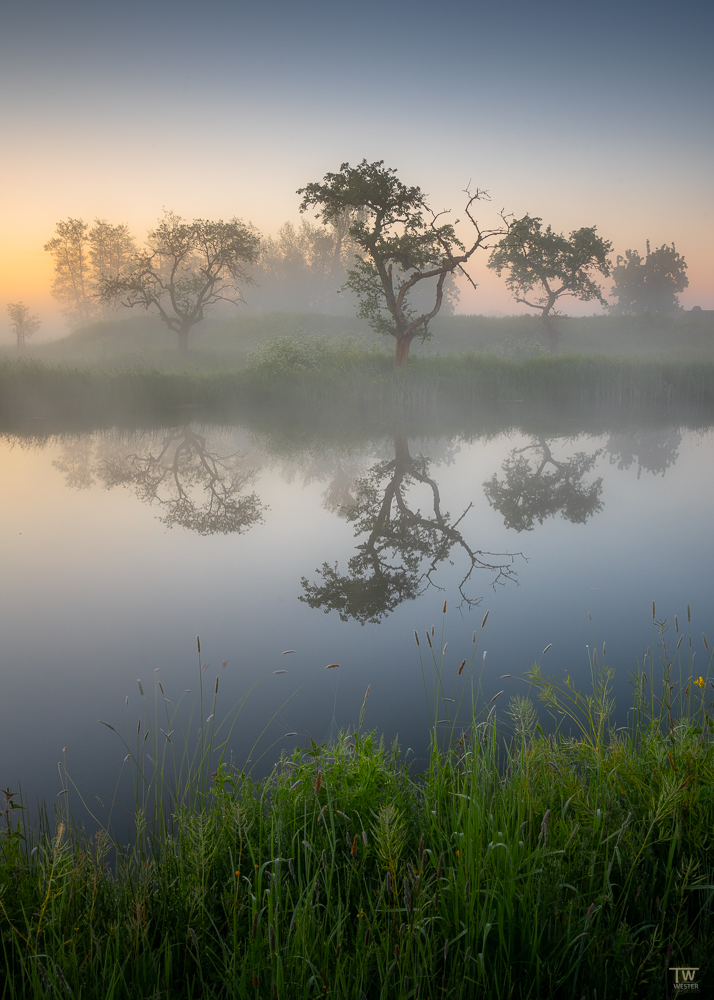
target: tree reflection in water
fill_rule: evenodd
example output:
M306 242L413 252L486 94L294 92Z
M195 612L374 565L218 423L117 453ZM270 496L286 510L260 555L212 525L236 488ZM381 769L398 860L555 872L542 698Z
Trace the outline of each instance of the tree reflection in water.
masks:
M671 427L660 430L647 430L626 434L615 434L610 437L605 450L610 454L610 464L617 463L618 470L628 469L637 462L637 478L639 479L643 469L655 475L660 473L664 476L667 469L674 465L679 455L678 449L682 441L682 435L680 429Z
M258 470L248 465L242 452L221 455L203 435L186 426L163 434L139 437L142 448L128 451L123 441L111 441L100 456L93 459L85 441L65 448L62 458L53 463L66 475L68 485L81 488L91 485L95 478L108 488L123 486L130 488L141 501L161 508L163 512L158 520L170 527L178 525L201 535L240 533L261 521L265 507L256 493L245 492L256 478Z
M601 510L602 477L587 484L583 479L592 469L604 449L598 449L593 453L578 452L566 461L555 460L548 443L542 438L536 438L524 448L513 449L501 467L506 476L500 480L496 473L484 485L484 491L489 504L503 515L505 526L517 531L532 530L536 521L541 524L547 518L560 513L565 519L574 523L582 523Z
M414 599L430 586L436 586L433 577L440 563L451 559L452 551L457 547L465 557L466 570L458 585L463 602L470 607L479 604L481 599L467 595L467 587L475 570L484 569L493 574L492 585L517 579L513 564L517 554L483 552L470 547L459 528L471 505L452 524L450 514L442 511L438 484L428 475L429 460L421 456L411 457L406 436L394 437L394 460L377 463L356 483L352 502L340 508L340 514L355 525L355 536L366 536L348 562L346 574L326 562L316 571L321 581L311 582L303 576L301 601L327 612L335 609L342 620L378 623L404 601ZM412 501L409 491L418 484L426 487L428 513L424 514Z

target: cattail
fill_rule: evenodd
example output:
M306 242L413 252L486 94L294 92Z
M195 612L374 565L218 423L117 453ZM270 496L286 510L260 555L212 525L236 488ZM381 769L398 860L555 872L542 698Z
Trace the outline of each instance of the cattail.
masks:
M200 638L201 637L197 635L196 639L197 643L197 649L200 656L201 651Z
M150 730L146 730L145 733L143 742L145 744L147 740L150 733Z
M463 659L459 667L457 672L457 676L460 676L464 668L466 663L466 659Z
M704 633L702 633L702 637L705 648L707 652L708 653L709 653L709 649L706 637Z
M688 623L691 623L691 612L689 603L687 603L687 617Z
M431 649L433 649L431 638L428 631L427 630L426 635L427 641L430 648Z
M415 629L414 631L414 635L417 646L419 647L420 645L418 634Z
M129 701L128 696L126 696L125 699L125 706L128 707Z
M285 655L287 655L293 653L297 652L296 651L295 649L288 649L286 650L281 652L280 656Z
M511 678L512 675L510 674L503 674L505 675L500 675L500 679L504 679Z
M480 628L483 629L487 621L488 617L490 613L490 609L489 611L488 609L482 620Z
M276 946L275 929L272 923L269 926L269 942L270 954L273 955L275 954Z
M552 643L549 643L543 650L541 655L545 655L545 653L547 653L552 646Z
M125 763L129 760L131 759L131 753L128 753L125 757L123 762Z
M162 696L165 696L164 690L162 684L160 680L158 683L159 688L161 692Z
M219 684L219 677L217 674L215 683L214 694L218 694Z
M258 922L258 912L256 911L253 917L251 935L253 940L256 938Z
M594 648L593 653L593 666L596 667L597 665L597 652L596 648Z
M161 733L165 736L166 740L171 743L172 742L171 737L174 731L175 730L171 730L168 734L162 729L160 729Z
M504 693L504 689L495 694L490 701L491 704L493 702Z
M340 664L338 663L333 663L326 665L325 669L329 670L332 669L339 668Z
M679 639L677 643L676 650L678 651L682 641L684 637L683 633L681 633Z
M476 633L474 630L472 637L472 644L474 644L475 646L476 640Z
M678 620L678 618L676 614L674 617L675 627L676 633L679 633Z
M142 683L140 679L137 679L138 688L141 696L143 697L144 695L144 691Z
M433 624L431 627L431 636L434 637L435 633L435 627Z
M653 599L652 606L652 613L653 621L655 618L655 602Z
M141 719L139 718L137 726L137 735L141 734L140 733L141 725Z
M445 600L443 605L443 609L442 613L444 614L446 613L447 601Z
M416 884L417 880L417 876L415 871L413 867L410 862L407 862L407 873L413 884Z

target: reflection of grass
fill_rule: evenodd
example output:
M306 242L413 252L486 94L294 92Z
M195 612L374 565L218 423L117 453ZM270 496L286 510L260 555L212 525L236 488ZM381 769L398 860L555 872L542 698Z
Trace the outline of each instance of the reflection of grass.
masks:
M64 821L40 834L35 851L8 808L0 845L0 937L6 978L2 996L119 997L489 997L661 997L669 992L671 966L697 966L697 981L706 983L714 972L710 945L714 931L714 764L711 663L705 640L695 667L695 641L686 627L654 621L653 646L634 678L629 726L613 730L605 649L592 657L593 693L589 697L532 669L530 681L556 722L548 736L522 694L512 700L496 726L495 695L471 681L477 643L464 670L459 651L446 655L443 635L420 639L420 652L432 669L432 756L425 774L413 779L392 750L359 729L334 745L286 755L268 778L258 783L223 760L207 788L203 771L175 802L171 823L161 822L158 837L118 851L115 871L108 868L106 834L87 842ZM470 691L474 702L470 723L462 729L455 724L456 704Z
M0 423L6 429L19 425L89 427L119 423L176 421L198 413L216 419L244 419L252 415L289 415L291 420L327 417L349 422L390 423L402 420L446 418L465 420L481 412L503 407L517 420L525 407L558 408L632 413L661 412L674 408L711 411L714 400L714 363L632 361L570 355L537 357L515 362L487 355L436 356L415 359L398 371L393 370L390 355L349 342L306 338L301 341L280 337L253 354L245 368L229 370L207 369L189 361L180 371L164 372L143 367L107 369L51 365L34 359L0 364Z

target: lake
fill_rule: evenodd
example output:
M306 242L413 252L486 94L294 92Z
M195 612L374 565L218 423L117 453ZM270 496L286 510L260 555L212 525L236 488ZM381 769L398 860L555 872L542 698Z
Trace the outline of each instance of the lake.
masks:
M472 654L472 636L489 610L473 666L487 700L503 689L498 712L505 721L508 698L529 689L522 676L538 657L545 671L590 689L590 655L595 646L615 670L616 719L626 722L630 673L649 646L653 650L652 601L674 636L674 614L685 629L689 601L697 669L708 664L701 631L714 633L714 577L711 566L712 427L681 427L664 419L659 424L582 428L548 436L529 424L418 439L403 431L379 438L277 425L270 429L189 424L172 428L1 439L0 458L3 531L0 770L1 787L21 787L28 801L58 802L60 760L102 822L97 796L123 795L128 779L124 745L99 719L135 740L137 720L165 729L179 701L179 725L199 726L198 691L202 678L206 721L217 677L221 678L216 717L251 690L229 739L235 761L265 773L283 750L329 739L358 722L368 686L363 725L398 741L411 760L424 757L430 728L419 654L428 653L424 632L435 625L434 647L446 646L443 671L449 685ZM162 682L161 718L153 719L153 696ZM69 797L77 817L86 818L75 790ZM147 692L149 712L142 706L137 679Z

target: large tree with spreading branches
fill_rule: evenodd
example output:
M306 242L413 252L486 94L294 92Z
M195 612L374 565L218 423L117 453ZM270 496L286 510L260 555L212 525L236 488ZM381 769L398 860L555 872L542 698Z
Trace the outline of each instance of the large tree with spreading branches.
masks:
M428 325L443 305L446 279L457 272L471 279L464 267L478 249L487 249L489 241L506 233L507 223L495 229L482 230L473 215L474 202L488 198L484 191L468 192L465 213L474 230L471 241L466 245L457 237L454 224L442 221L443 213L433 212L419 187L409 187L398 178L395 170L384 166L384 161L368 162L364 159L357 167L343 162L338 173L327 173L322 182L313 182L297 192L302 195L301 212L317 207L317 217L329 225L337 219L351 216L349 234L357 249L353 266L348 270L346 285L358 296L360 317L368 321L372 329L395 338L395 368L407 360L411 343L418 336L425 340L429 333ZM429 285L431 292L427 305L422 294L416 306L413 293Z
M260 238L254 228L235 218L227 222L200 220L188 222L171 212L167 212L156 228L148 234L146 248L136 254L130 268L123 274L104 275L100 285L100 298L105 302L119 303L130 308L137 307L156 312L169 329L177 334L179 352L187 351L189 331L203 319L210 308L220 302L236 304L243 301L241 287L252 282L250 267L258 258Z
M544 230L541 219L527 215L511 222L507 233L491 253L488 264L500 276L506 270L506 284L517 301L539 311L548 336L550 350L558 350L559 333L556 323L555 303L566 297L573 297L581 301L597 300L602 306L607 305L600 286L592 276L596 271L606 277L611 273L608 255L612 249L612 244L598 236L595 227L584 227L571 233L569 237L554 232L549 224Z

